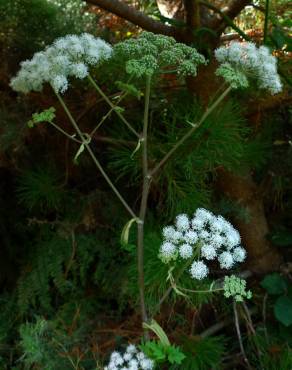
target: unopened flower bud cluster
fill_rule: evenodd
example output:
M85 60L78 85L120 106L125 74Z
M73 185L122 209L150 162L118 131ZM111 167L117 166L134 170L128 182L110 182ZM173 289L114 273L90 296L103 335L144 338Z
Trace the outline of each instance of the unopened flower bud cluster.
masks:
M224 280L224 296L227 298L232 297L234 298L236 302L242 302L245 298L249 300L252 296L252 294L250 290L246 291L246 281L235 276L236 275L229 276L231 277L226 276Z
M185 214L178 215L174 226L166 226L163 230L163 242L161 246L159 256L162 261L166 263L180 259L182 260L193 259L189 272L194 279L200 280L206 277L209 271L206 261L217 260L222 269L230 269L235 263L244 261L246 257L246 252L244 248L240 246L241 240L239 233L228 221L221 216L217 216L205 209L199 207L191 219Z
M196 49L181 43L177 43L174 38L162 35L157 35L150 32L142 32L138 37L127 40L117 44L114 48L114 53L118 60L126 60L126 71L130 74L139 77L147 75L151 75L160 69L167 67L172 67L172 69L176 69L179 74L183 76L192 75L196 75L197 71L197 66L200 64L206 64L206 61L203 55L199 54Z
M277 59L272 55L267 47L263 46L257 48L255 44L251 42L246 42L242 43L238 42L232 42L230 45L219 48L215 50L215 57L221 65L219 67L216 72L217 75L221 76L230 84L232 88L244 88L249 86L249 79L252 79L256 81L258 87L261 89L269 90L271 94L279 93L282 89L282 84L279 76L277 72Z
M145 354L137 349L135 345L130 344L126 349L125 353L121 353L116 351L111 354L109 364L103 370L150 370L154 369L154 363L151 359L147 358Z
M72 76L79 79L85 78L88 74L88 70L89 66L97 64L109 58L112 54L112 50L111 46L100 38L96 38L89 34L85 33L79 36L75 35L69 35L58 39L50 46L41 52L35 53L31 60L27 60L21 63L21 68L16 77L11 80L11 87L16 91L27 93L31 91L42 91L44 83L50 83L56 92L64 93L68 88L68 77Z

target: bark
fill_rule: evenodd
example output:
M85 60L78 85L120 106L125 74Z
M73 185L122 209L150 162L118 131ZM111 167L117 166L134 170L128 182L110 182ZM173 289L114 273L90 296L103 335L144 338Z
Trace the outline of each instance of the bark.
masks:
M146 30L154 33L158 33L170 36L177 36L178 32L176 28L165 24L159 21L157 21L136 9L127 5L126 3L119 0L86 0L86 2L97 6L118 16L125 19L134 24Z
M257 186L254 182L250 174L243 177L233 174L223 169L218 171L218 185L220 190L231 199L248 210L249 216L249 222L241 221L235 222L240 232L244 246L247 250L248 257L247 260L247 267L255 273L261 274L278 268L281 262L281 258L276 248L272 247L272 246L266 237L269 231L264 209L263 200Z
M225 8L221 9L222 13L232 20L248 5L251 3L251 0L233 0L229 2L229 4ZM215 16L211 22L210 21L209 27L213 29L213 30L217 30L217 32L222 33L226 27L226 23L220 15L220 14Z

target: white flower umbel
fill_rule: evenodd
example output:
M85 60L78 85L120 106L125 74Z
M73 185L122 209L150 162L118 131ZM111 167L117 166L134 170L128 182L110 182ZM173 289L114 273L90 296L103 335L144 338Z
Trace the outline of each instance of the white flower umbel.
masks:
M271 94L278 94L282 89L282 84L277 69L277 59L270 52L268 48L264 46L256 47L256 45L250 42L233 42L227 46L221 47L215 50L215 56L220 65L215 74L222 76L233 88L247 87L249 84L248 80L253 78L259 88L269 90Z
M239 232L233 227L231 223L221 216L217 216L205 209L198 208L191 219L186 214L181 214L176 217L175 226L167 226L163 228L163 242L160 248L159 257L165 263L173 263L177 260L186 260L190 259L192 264L189 271L192 277L199 280L205 278L208 274L208 268L205 263L211 260L218 260L221 269L229 269L233 267L235 263L239 263L244 261L246 257L246 252L244 248L240 246L241 240Z
M195 279L200 280L204 279L208 274L208 268L204 262L200 261L196 261L191 264L190 272L191 276Z
M184 232L182 231L187 231L189 228L189 219L187 215L185 214L181 214L177 216L176 221L176 226L179 231Z
M112 53L112 47L104 41L89 34L85 33L79 36L75 35L70 35L57 39L52 45L48 47L42 52L35 53L31 60L28 60L21 63L21 68L16 76L12 79L10 84L13 89L18 92L27 93L31 91L42 91L44 83L49 83L57 93L63 93L68 89L69 83L69 77L74 77L80 79L84 79L88 74L89 66L96 65L110 58Z
M187 244L182 244L179 248L179 256L180 254L181 258L186 259L190 258L193 254L193 249L191 245Z
M233 258L235 262L243 262L245 260L246 256L246 252L244 248L240 247L236 247L233 252Z
M115 351L111 354L109 364L103 370L125 370L123 369L130 370L154 370L154 361L148 358L143 352L139 351L134 345L130 344L126 349L124 354L118 353L120 352Z
M224 252L219 255L218 260L222 269L229 269L233 266L234 262L234 260L232 254L229 252Z

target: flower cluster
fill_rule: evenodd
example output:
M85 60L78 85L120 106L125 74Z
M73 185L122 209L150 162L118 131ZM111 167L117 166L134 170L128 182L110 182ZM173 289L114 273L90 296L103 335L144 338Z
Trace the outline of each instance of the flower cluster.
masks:
M138 351L135 345L130 344L126 349L125 353L121 355L121 353L116 351L111 354L109 364L103 370L150 370L154 369L154 363L151 359L147 358L143 352Z
M178 215L174 226L166 226L163 230L163 242L160 249L159 257L164 263L168 263L179 258L182 259L194 259L190 268L190 273L193 278L200 280L206 277L209 271L207 266L204 260L213 260L217 259L222 269L229 269L237 262L243 262L246 256L246 252L244 248L240 246L241 239L237 230L225 219L221 216L216 216L211 212L202 208L198 208L191 220L186 214Z
M56 92L64 93L68 88L68 77L72 76L81 79L85 78L88 74L88 67L99 63L109 58L112 54L112 50L111 46L101 39L86 33L79 36L75 35L68 35L58 39L50 46L41 52L35 53L31 60L27 60L21 63L21 68L16 77L12 79L10 85L16 91L27 93L31 91L41 91L44 83L50 83Z
M246 42L242 43L238 42L232 42L231 44L225 47L221 47L215 50L215 56L219 63L221 64L217 70L216 74L223 77L230 84L232 88L246 88L249 84L248 79L249 77L257 81L258 88L269 90L273 94L279 93L282 89L282 85L277 70L277 59L272 55L267 47L263 46L257 48L255 44L251 42Z
M234 298L236 302L242 302L245 298L249 299L253 296L250 290L246 291L246 281L235 276L236 275L229 276L231 277L226 276L224 280L224 287L223 285L224 291L224 296L227 298L232 297Z
M184 76L197 74L197 65L206 63L204 56L198 53L196 49L181 43L177 43L174 38L166 36L154 34L150 32L143 32L136 38L131 39L118 43L114 48L114 53L118 60L126 60L126 72L140 78L145 75L151 75L155 72L166 67L172 67L176 69L179 74Z

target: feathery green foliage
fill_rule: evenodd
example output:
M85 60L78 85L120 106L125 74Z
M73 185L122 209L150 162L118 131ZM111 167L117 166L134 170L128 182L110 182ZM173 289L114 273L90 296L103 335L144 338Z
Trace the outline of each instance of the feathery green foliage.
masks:
M37 207L42 210L55 210L59 208L66 194L58 176L57 176L56 172L49 168L41 167L35 169L29 170L22 175L19 180L18 195L20 202L24 204L28 209L32 209Z

